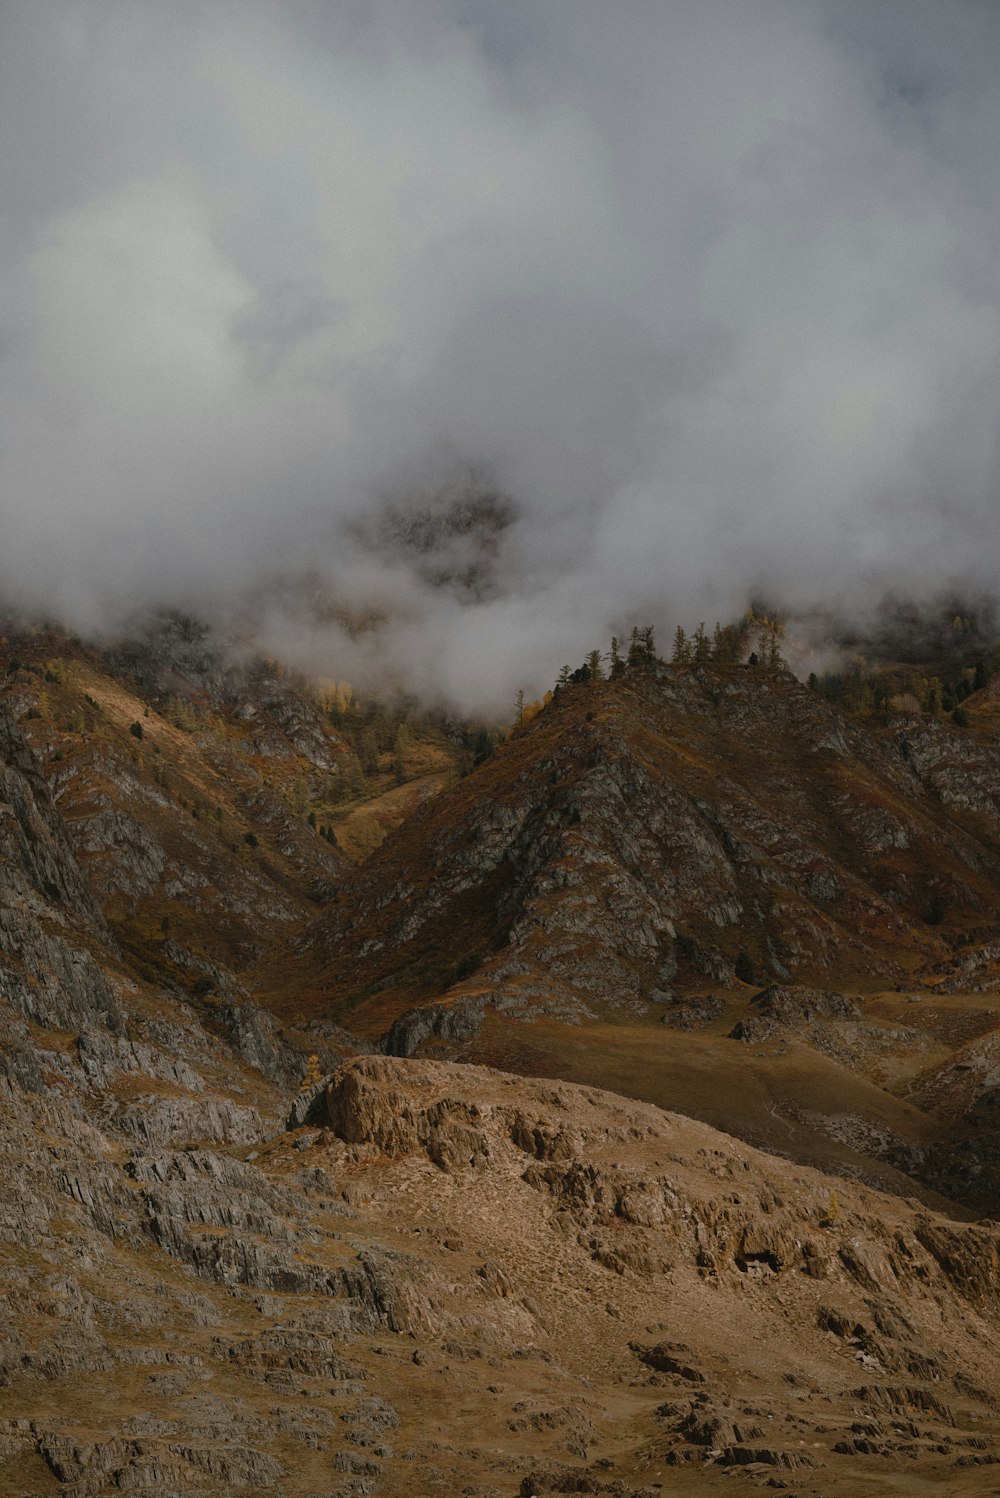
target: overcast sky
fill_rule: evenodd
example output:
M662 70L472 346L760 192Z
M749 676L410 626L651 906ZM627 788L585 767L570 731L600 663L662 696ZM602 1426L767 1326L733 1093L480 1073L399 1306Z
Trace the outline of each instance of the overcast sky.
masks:
M97 629L135 606L169 604L257 620L274 643L330 674L356 676L376 659L417 687L474 707L536 689L633 620L688 625L734 614L757 592L794 606L964 583L995 587L1000 529L997 366L1000 347L1000 5L987 0L275 0L0 0L0 599ZM475 486L507 495L510 507L471 592L447 581L450 561L399 544L407 516L459 495L469 473ZM359 645L318 619L317 600L381 620Z

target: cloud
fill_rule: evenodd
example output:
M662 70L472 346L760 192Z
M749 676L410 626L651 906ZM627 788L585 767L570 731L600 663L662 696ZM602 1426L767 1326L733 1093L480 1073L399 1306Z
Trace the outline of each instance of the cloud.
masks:
M108 628L139 606L180 604L221 621L250 615L289 653L334 675L363 672L478 707L539 686L633 619L692 623L736 612L758 591L791 605L858 605L886 590L995 587L991 560L1000 537L996 401L1000 298L995 152L1000 132L1000 13L978 0L702 0L659 6L586 0L339 0L177 0L4 0L0 92L4 224L0 234L0 598L86 629ZM505 520L482 538L438 523L464 491L468 509L492 494ZM343 613L376 621L361 639L342 630Z

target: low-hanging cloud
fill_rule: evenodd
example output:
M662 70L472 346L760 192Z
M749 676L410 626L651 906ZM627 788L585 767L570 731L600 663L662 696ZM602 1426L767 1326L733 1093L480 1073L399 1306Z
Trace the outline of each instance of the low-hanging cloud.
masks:
M795 608L947 587L992 588L1000 522L996 392L1000 341L1000 214L994 167L1000 136L1000 11L986 0L671 0L655 7L639 0L291 0L3 0L0 4L0 420L0 601L89 630L109 629L138 607L182 606L224 622L252 618L271 643L331 675L369 673L474 707L536 687L633 619L694 622L739 611L753 592Z

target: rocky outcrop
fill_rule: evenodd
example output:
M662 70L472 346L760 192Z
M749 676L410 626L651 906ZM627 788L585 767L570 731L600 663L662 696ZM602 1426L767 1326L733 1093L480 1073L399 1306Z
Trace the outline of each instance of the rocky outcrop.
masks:
M6 905L20 904L30 915L43 911L84 926L107 943L108 933L93 896L71 850L64 826L56 811L40 768L22 738L10 705L0 702L0 863L4 871Z
M491 1001L491 996L483 994L459 999L448 1004L433 1005L409 1011L394 1022L380 1045L386 1055L404 1057L412 1055L424 1041L432 1038L461 1043L479 1033L485 1011Z
M667 1239L680 1239L698 1266L715 1274L734 1270L745 1276L777 1275L793 1270L815 1279L845 1274L866 1292L895 1294L914 1276L928 1285L944 1271L948 1295L986 1297L997 1271L1000 1229L934 1229L925 1218L911 1219L906 1233L890 1234L877 1218L866 1218L851 1231L838 1206L832 1218L830 1185L813 1175L807 1197L800 1183L791 1201L769 1178L780 1174L747 1146L701 1147L707 1176L734 1184L734 1190L707 1195L690 1191L688 1171L657 1173L619 1162L629 1132L603 1126L596 1132L587 1128L582 1089L522 1081L513 1099L514 1078L438 1063L407 1063L384 1057L363 1057L344 1065L327 1088L327 1125L347 1145L399 1159L420 1154L445 1173L516 1171L521 1182L553 1199L587 1231L623 1224L665 1232ZM712 1131L638 1105L613 1105L632 1108L668 1150L672 1130L700 1129L707 1139L721 1141ZM532 1120L531 1103L548 1113L550 1121Z
M661 1022L672 1029L695 1031L704 1029L721 1018L725 1011L725 1000L721 995L713 994L692 996L685 1001L675 1001L661 1017Z
M124 1012L102 969L84 945L71 942L61 935L49 934L34 916L22 908L10 906L0 910L0 954L4 960L0 972L0 1000L25 1019L44 1028L72 1032L92 1027L105 1029L114 1035L124 1035L127 1028Z
M0 873L6 894L0 913L0 1004L20 1019L46 1028L72 1032L91 1025L122 1036L127 1028L124 1013L92 950L95 941L111 952L111 937L87 887L35 759L25 747L8 707L0 702ZM13 1077L37 1076L37 1067L13 1062L7 1073ZM17 1032L17 1019L6 1021Z
M272 1491L312 1498L328 1484L372 1483L394 1498L425 1485L533 1484L532 1491L643 1491L651 1441L660 1461L763 1474L833 1471L832 1462L911 1459L938 1476L995 1453L981 1433L987 1392L1000 1373L982 1331L995 1317L997 1232L958 1225L843 1182L833 1211L829 1180L673 1115L599 1091L473 1068L368 1054L343 1064L327 1084L320 1126L242 1143L232 1138L172 1148L125 1126L121 1106L86 1119L88 1092L68 1101L11 1087L0 1093L0 1144L15 1184L0 1231L17 1249L5 1305L0 1372L11 1417L0 1423L0 1462L36 1460L64 1489L91 1498L150 1487L188 1495ZM92 1037L83 1044L107 1097L148 1041ZM752 1379L756 1397L731 1392L751 1382L732 1326L749 1317L777 1373ZM221 1103L210 1073L193 1067L203 1089L182 1097L177 1079L161 1081L159 1099L198 1118ZM476 1410L476 1437L462 1442L447 1417L430 1428L409 1413L425 1403ZM627 1397L635 1442L607 1412ZM130 1100L131 1118L157 1117L151 1093Z
M504 1306L517 1306L526 1265L536 1261L548 1231L555 1232L581 1289L591 1273L619 1282L634 1325L638 1304L655 1306L658 1285L671 1285L660 1307L683 1305L670 1329L654 1316L645 1339L632 1339L627 1349L649 1384L666 1437L659 1459L747 1472L830 1471L851 1456L949 1473L997 1454L981 1434L991 1396L970 1378L954 1338L942 1346L940 1329L946 1320L964 1348L976 1345L982 1318L995 1316L998 1233L994 1227L959 1226L843 1182L833 1194L828 1179L731 1142L688 1120L567 1084L530 1082L486 1070L369 1056L344 1066L328 1086L328 1125L340 1141L342 1169L365 1179L372 1211L417 1191L419 1182L452 1204L443 1211L462 1222L460 1240L451 1227L444 1246L468 1254L479 1211L488 1212L494 1252L479 1274ZM584 1463L603 1440L590 1406L520 1404L509 1431L549 1431L554 1450L566 1431ZM735 1315L752 1317L755 1349L772 1339L779 1396L759 1371L753 1376L758 1398L746 1395L745 1343L731 1334ZM600 1465L575 1469L534 1465L529 1482L535 1492L603 1491ZM510 1233L500 1228L494 1211L500 1181L518 1204ZM570 1319L558 1321L564 1360ZM603 1337L628 1335L611 1318ZM806 1349L800 1329L807 1314L813 1329ZM529 1301L541 1317L536 1289Z
M986 821L994 833L1000 831L1000 764L995 745L978 742L967 735L955 734L947 725L932 717L908 717L895 727L896 742L901 756L933 797L949 808L960 813L972 812Z
M269 1012L256 1005L246 1003L227 1006L220 1016L221 1027L228 1042L241 1057L277 1086L290 1090L300 1081L304 1064L301 1051L284 1039L274 1018Z
M861 1010L857 1002L842 994L805 987L774 985L754 995L750 1016L738 1022L730 1038L756 1043L767 1040L784 1029L805 1033L816 1033L817 1022L861 1019Z

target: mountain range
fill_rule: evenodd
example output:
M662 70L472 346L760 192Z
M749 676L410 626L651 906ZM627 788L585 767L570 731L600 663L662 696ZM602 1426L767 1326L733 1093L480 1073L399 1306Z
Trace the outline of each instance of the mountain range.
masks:
M401 699L382 703L217 642L199 623L172 614L100 647L51 628L8 629L0 649L0 1133L4 1178L0 1373L0 1495L345 1494L703 1494L775 1487L806 1495L990 1492L1000 1380L1000 1145L1000 696L987 674L954 715L897 695L878 712L851 713L777 664L637 661L608 679L568 681L505 735Z

